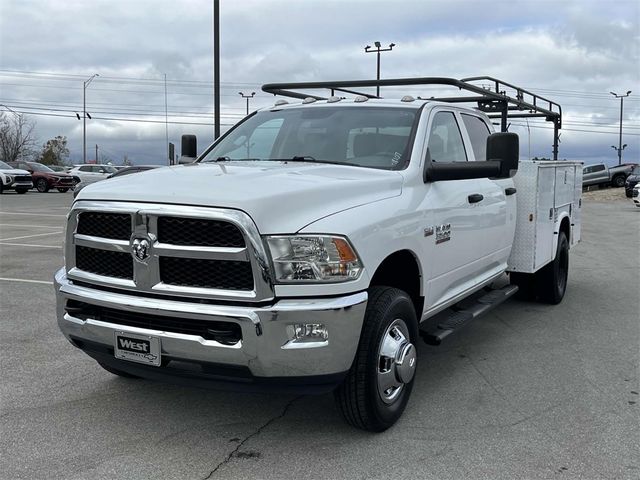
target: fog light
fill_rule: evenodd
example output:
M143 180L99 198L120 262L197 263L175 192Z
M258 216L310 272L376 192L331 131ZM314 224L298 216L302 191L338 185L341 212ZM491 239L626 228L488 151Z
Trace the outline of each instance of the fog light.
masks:
M306 348L319 347L328 345L328 330L324 324L293 324L287 326L287 333L290 340L281 348Z

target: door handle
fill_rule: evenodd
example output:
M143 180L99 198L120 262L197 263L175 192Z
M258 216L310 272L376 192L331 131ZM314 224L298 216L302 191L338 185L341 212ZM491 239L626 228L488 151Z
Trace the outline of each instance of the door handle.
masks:
M468 202L471 203L477 203L483 200L483 195L479 194L472 194L468 196Z
M515 194L517 190L515 189L517 188L510 187L505 189L505 195L508 196Z

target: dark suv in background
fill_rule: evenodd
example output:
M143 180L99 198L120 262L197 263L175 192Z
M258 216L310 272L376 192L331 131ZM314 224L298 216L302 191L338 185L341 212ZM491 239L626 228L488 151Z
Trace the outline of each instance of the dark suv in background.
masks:
M35 162L16 161L18 162L8 162L12 167L28 171L32 176L34 185L38 191L43 193L52 188L57 188L57 190L64 193L75 186L79 182L79 178L62 172L56 172L45 165Z
M625 184L625 193L627 197L631 198L632 196L633 190L636 184L640 182L640 165L638 165L633 167L632 171L626 179Z

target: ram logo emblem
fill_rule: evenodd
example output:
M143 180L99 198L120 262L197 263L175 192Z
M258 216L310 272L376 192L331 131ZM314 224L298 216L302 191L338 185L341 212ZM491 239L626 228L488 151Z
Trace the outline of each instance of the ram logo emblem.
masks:
M150 244L148 239L144 238L134 238L131 244L131 250L133 255L137 260L142 261L146 260L149 256Z

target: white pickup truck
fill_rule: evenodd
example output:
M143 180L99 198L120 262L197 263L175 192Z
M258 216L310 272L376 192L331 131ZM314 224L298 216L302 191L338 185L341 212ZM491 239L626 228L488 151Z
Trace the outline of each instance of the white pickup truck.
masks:
M79 193L68 216L64 266L55 275L58 325L66 338L113 374L190 384L253 390L324 392L334 390L339 411L352 426L379 432L396 423L409 399L418 362L415 345L421 338L436 346L467 323L514 294L555 304L563 299L567 283L570 248L580 240L581 164L577 162L518 162L518 135L493 132L491 117L500 118L503 131L509 116L542 115L554 123L556 148L561 115L555 103L494 79L496 90L475 86L476 79L419 78L411 79L267 85L262 90L297 100L281 100L248 116L190 163L89 185ZM451 87L473 96L422 99L409 96L388 100L352 89L377 85L418 89L427 86ZM194 141L183 142L183 157L195 157ZM331 89L330 96L302 92Z

